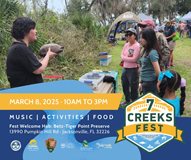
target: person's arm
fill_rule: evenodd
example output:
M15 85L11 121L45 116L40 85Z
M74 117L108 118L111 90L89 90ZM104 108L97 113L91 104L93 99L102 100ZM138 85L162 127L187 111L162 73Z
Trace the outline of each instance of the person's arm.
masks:
M173 38L176 34L175 27L173 27L172 30L172 34L169 36L165 38L168 39Z
M122 61L124 61L125 53L125 49L127 44L126 42L123 48L121 53L121 57Z
M34 71L33 70L33 74L41 74L43 71L44 73L44 71L46 68L49 62L49 60L50 58L55 56L57 54L53 52L51 52L50 47L46 55L40 63L42 64L39 68Z
M157 51L156 50L152 50L150 54L149 53L149 57L153 66L156 76L158 77L158 76L160 72L160 68L158 60L159 60L159 56Z
M168 39L173 38L176 34L176 32L173 33L173 34L165 38Z
M133 63L137 62L137 61L140 56L140 47L137 47L134 51L134 53L132 57L128 57L127 55L127 57L123 57L123 60L127 62Z
M158 76L160 72L160 67L158 61L154 62L152 62L152 64L154 68L156 76L158 77Z

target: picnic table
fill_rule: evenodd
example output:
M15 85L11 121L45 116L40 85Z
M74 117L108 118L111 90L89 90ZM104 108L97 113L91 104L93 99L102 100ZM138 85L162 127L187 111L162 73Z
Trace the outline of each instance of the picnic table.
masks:
M99 87L93 90L94 93L114 93L114 88L112 83L108 83L104 82L100 84Z
M112 83L102 82L97 88L92 91L95 93L116 93L117 91L117 87L118 83L117 78L118 80L118 72L114 71L103 71L98 73L103 74L106 76L110 76L114 77L116 83L114 87L114 84Z

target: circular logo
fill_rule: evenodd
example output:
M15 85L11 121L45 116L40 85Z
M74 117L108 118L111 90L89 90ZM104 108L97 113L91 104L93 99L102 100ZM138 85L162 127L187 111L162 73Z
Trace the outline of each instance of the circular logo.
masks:
M17 140L13 140L10 145L11 149L14 151L19 151L21 148L21 142Z

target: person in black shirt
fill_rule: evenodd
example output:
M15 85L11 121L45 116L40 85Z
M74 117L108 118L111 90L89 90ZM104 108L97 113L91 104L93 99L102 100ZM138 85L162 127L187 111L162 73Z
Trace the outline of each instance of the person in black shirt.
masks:
M45 69L47 66L50 58L54 57L56 54L49 49L45 57L40 62L30 48L28 47L30 43L34 42L37 38L35 26L36 26L35 22L30 19L31 18L22 17L21 18L17 18L13 23L12 29L11 33L13 38L15 39L11 47L9 48L8 53L6 64L6 71L9 83L11 88L16 87L22 86L39 83L43 82L42 76L41 74Z

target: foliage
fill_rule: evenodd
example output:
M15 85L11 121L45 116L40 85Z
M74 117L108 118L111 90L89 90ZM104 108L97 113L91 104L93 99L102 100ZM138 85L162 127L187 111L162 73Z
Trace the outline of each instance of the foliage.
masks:
M99 39L104 38L104 27L101 27L101 25L97 23L96 22L93 17L93 16L87 13L82 15L78 14L74 15L71 17L72 24L74 24L75 25L77 29L82 30L84 30L86 33L86 37L88 40L91 36L92 37Z
M81 1L77 0L70 0L68 6L67 5L68 11L68 15L70 16L77 13L83 14L88 12L89 2L88 4L87 0L79 0Z
M1 63L0 68L0 89L3 88L8 87L7 77L5 73L5 65L2 64L2 61L4 63L5 62L5 58L6 58L4 55L0 55L0 65Z
M48 19L48 24L44 19L45 23L40 23L37 27L39 33L49 42L54 42L64 46L64 54L61 55L53 60L45 73L46 74L59 74L64 75L65 79L77 79L83 74L93 69L96 64L98 59L97 56L99 51L107 49L105 47L105 43L103 43L103 39L101 40L96 32L91 28L93 25L93 23L90 19L89 28L85 25L81 24L82 25L74 25L70 20L70 19L65 16L60 16L56 15L48 16L46 17L52 17ZM38 48L37 44L41 44L38 42L32 46ZM87 30L88 30L93 32L87 32ZM38 21L41 22L41 20ZM85 22L85 20L82 21ZM47 13L50 14L52 13Z
M93 15L89 11L89 4L87 0L80 0L82 1L76 0L70 0L68 6L68 16L70 21L75 25L77 29L81 30L85 30L86 32L86 39L88 39L91 37L93 37L99 39L103 38L104 34L104 27L101 26L97 21Z
M185 14L189 11L191 11L191 0L176 0L176 6L175 7L178 13L182 15L183 14Z
M11 28L13 20L17 17L20 13L21 6L16 2L18 1L12 0L1 0L0 3L0 40L0 88L7 86L8 86L7 78L5 72L5 61L8 48L11 44L12 40L10 30L11 32Z
M1 0L0 3L0 35L0 53L4 55L7 50L7 49L11 42L10 29L11 31L12 22L15 18L15 17L19 15L19 7L18 3L14 0Z
M174 15L173 14L175 13L174 8L175 3L176 5L176 1L174 0L167 0L169 1L161 0L151 0L149 6L150 4L149 13L150 13L155 17L159 18L160 24L162 19L163 21L164 17L169 17L167 18L172 19Z
M37 55L41 46L46 43L54 42L65 46L64 53L50 62L49 66L44 74L59 74L64 75L65 79L78 79L83 74L95 68L98 63L98 58L97 56L100 51L108 51L108 48L104 40L109 24L113 22L114 19L122 13L127 11L131 11L137 14L141 12L154 15L161 19L165 17L175 15L177 11L181 14L186 13L190 8L190 0L171 0L167 1L161 0L109 0L65 0L67 12L62 14L58 14L48 9L48 4L52 1L44 0L32 0L28 1L24 0L1 0L0 3L0 56L0 85L6 87L8 85L5 73L5 60L8 48L11 44L12 39L10 32L13 20L14 20L19 16L28 16L37 22L38 40L30 46ZM20 4L16 1L22 2Z
M104 32L104 28L97 24L95 20L91 14L85 13L80 16L73 15L69 16L63 15L58 14L48 9L45 17L39 16L45 11L41 9L37 9L36 16L34 12L26 13L31 17L35 17L37 25L36 27L38 36L38 40L30 46L34 52L38 55L39 50L42 45L48 43L56 43L65 46L64 53L59 56L51 61L49 65L44 74L53 75L58 74L63 75L65 79L77 79L83 74L93 69L98 62L98 56L97 56L100 51L107 51L106 45L103 40ZM9 42L6 42L6 46L4 51L2 51L4 56L0 56L1 60L0 70L0 83L1 87L8 87L8 84L5 72L5 61L7 50L11 43L11 37L10 33L6 36L9 38ZM20 8L19 12L20 10L24 16L26 12L25 8ZM14 14L13 20L19 14ZM9 24L10 28L12 25L12 20ZM7 23L6 18L5 21Z

